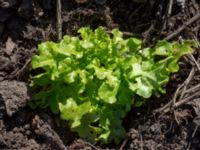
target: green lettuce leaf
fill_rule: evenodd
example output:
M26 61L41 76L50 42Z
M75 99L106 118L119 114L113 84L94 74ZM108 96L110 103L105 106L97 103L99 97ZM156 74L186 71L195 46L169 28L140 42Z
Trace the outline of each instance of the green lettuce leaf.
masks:
M49 107L53 113L60 114L61 118L68 121L71 127L72 131L77 132L79 136L91 142L99 141L102 143L108 143L112 142L119 143L125 135L125 131L122 125L123 119L130 110L135 107L139 107L145 103L152 95L158 96L165 91L164 87L169 80L170 74L179 71L178 61L183 55L192 53L193 47L197 47L195 41L186 40L181 43L177 42L170 43L166 41L160 41L153 47L142 48L142 44L141 40L133 37L125 39L123 37L123 33L116 29L112 29L112 36L106 32L102 26L93 31L89 28L81 28L78 32L81 36L73 37L66 35L61 42L57 43L53 42L45 42L38 45L38 54L32 57L32 68L37 69L36 73L32 77L31 85L33 92L33 100L29 103L32 108L40 107L45 108Z

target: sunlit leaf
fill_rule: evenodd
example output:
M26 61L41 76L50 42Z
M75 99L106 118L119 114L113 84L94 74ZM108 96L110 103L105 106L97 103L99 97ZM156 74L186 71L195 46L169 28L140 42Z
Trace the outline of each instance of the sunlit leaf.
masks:
M49 107L53 113L60 114L61 118L67 121L73 131L77 132L79 136L90 142L95 142L108 143L112 142L119 143L125 135L125 131L122 125L123 119L132 108L141 106L153 95L158 97L161 93L165 93L164 87L169 80L170 74L179 71L178 61L183 55L192 53L193 47L197 46L196 42L192 41L175 42L171 43L166 41L160 41L153 47L142 48L142 40L132 37L124 39L122 32L117 29L112 29L112 35L108 34L102 26L94 30L87 28L83 28L79 29L80 36L73 37L66 35L59 43L53 42L45 42L38 45L38 54L32 57L32 68L37 69L33 74L31 85L33 92L33 99L29 105L33 108L39 107L44 108Z

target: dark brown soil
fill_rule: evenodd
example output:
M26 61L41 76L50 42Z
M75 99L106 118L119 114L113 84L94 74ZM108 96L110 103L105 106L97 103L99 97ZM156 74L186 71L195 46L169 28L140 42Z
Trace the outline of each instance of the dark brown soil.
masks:
M99 149L134 150L199 150L200 148L200 111L200 88L199 63L200 57L199 52L199 48L195 51L193 57L184 57L180 63L180 71L172 75L170 83L166 86L167 90L167 94L163 95L159 98L152 97L143 108L135 108L129 113L124 121L124 126L127 131L127 137L119 144L100 145L97 143L93 145L81 139L74 133L70 132L66 122L61 121L58 116L53 115L48 109L43 110L39 109L35 110L30 109L28 103L31 99L31 94L28 86L30 82L29 78L31 73L31 58L37 51L37 44L43 41L51 40L56 41L57 37L56 28L56 9L54 0L0 0L0 149L5 150L12 150L16 149L25 150L63 150L67 149L72 150L95 150ZM161 39L173 40L192 39L199 41L200 23L200 2L197 0L186 1L186 5L181 5L174 1L171 12L169 10L169 1L165 0L146 0L146 2L138 3L134 0L62 0L62 4L63 34L76 35L76 31L83 26L89 26L93 28L100 26L104 26L108 32L112 29L116 27L123 31L125 37L135 36L143 39L144 44L149 46ZM183 82L183 87L179 88ZM166 103L170 104L163 107Z

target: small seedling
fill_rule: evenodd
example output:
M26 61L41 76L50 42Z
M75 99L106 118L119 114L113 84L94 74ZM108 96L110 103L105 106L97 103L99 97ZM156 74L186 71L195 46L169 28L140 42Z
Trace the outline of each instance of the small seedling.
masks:
M123 33L116 29L112 30L112 36L106 33L101 26L93 32L90 28L82 28L78 31L81 37L76 37L64 36L63 40L59 43L49 42L44 42L38 46L39 51L37 55L33 56L32 61L32 65L33 69L42 68L41 73L32 77L32 87L34 91L34 99L31 103L32 108L38 106L42 108L50 107L53 113L60 113L61 118L68 121L72 130L78 132L79 135L91 142L98 141L105 143L113 142L118 143L125 136L125 131L122 125L122 120L126 115L134 106L139 107L153 95L157 96L161 93L165 93L164 87L169 80L170 74L178 71L179 67L177 61L184 55L192 52L192 47L197 45L192 41L184 41L181 44L177 42L170 43L166 41L161 41L151 48L141 48L141 40L134 38L123 39Z

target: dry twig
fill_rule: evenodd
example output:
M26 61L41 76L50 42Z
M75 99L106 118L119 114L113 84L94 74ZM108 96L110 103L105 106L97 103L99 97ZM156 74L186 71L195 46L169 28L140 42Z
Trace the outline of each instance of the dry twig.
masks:
M193 86L193 87L186 90L185 93L187 93L199 91L200 85L200 84L195 85L197 86Z
M185 28L191 24L196 21L200 18L200 13L197 14L193 17L190 19L184 24L179 28L171 34L169 35L165 38L163 39L168 40L169 40L173 38L183 31Z
M193 98L199 95L199 93L195 93L182 100L178 102L173 106L175 107L179 107L184 104L188 102ZM198 99L193 99L193 101L198 100L200 100L200 98L196 98Z
M119 149L119 150L123 150L128 141L127 137L123 142Z
M198 62L200 60L196 60L192 54L190 56L192 60L195 64L197 67L197 68L199 71L200 73L200 66Z
M174 106L176 102L176 100L179 94L180 94L181 88L182 90L185 86L185 82L186 84L187 78L177 89L174 95L173 100L173 104L172 102L173 106Z
M90 146L91 147L95 150L103 150L99 148L88 142L84 141L85 144Z
M168 19L171 15L173 3L173 0L170 0L169 3L168 10L167 17Z
M190 150L191 145L191 141L194 137L199 126L197 125L196 125L194 130L193 131L192 135L190 139L190 142L188 144L187 150Z
M188 86L194 75L195 71L194 66L190 72L190 73L188 77L185 81L184 83L185 83L182 91L179 99L182 99L184 96L186 90ZM175 106L175 102L174 100L174 104Z
M61 0L57 0L57 30L58 40L59 42L62 38L62 19L61 15L62 11L61 6Z

